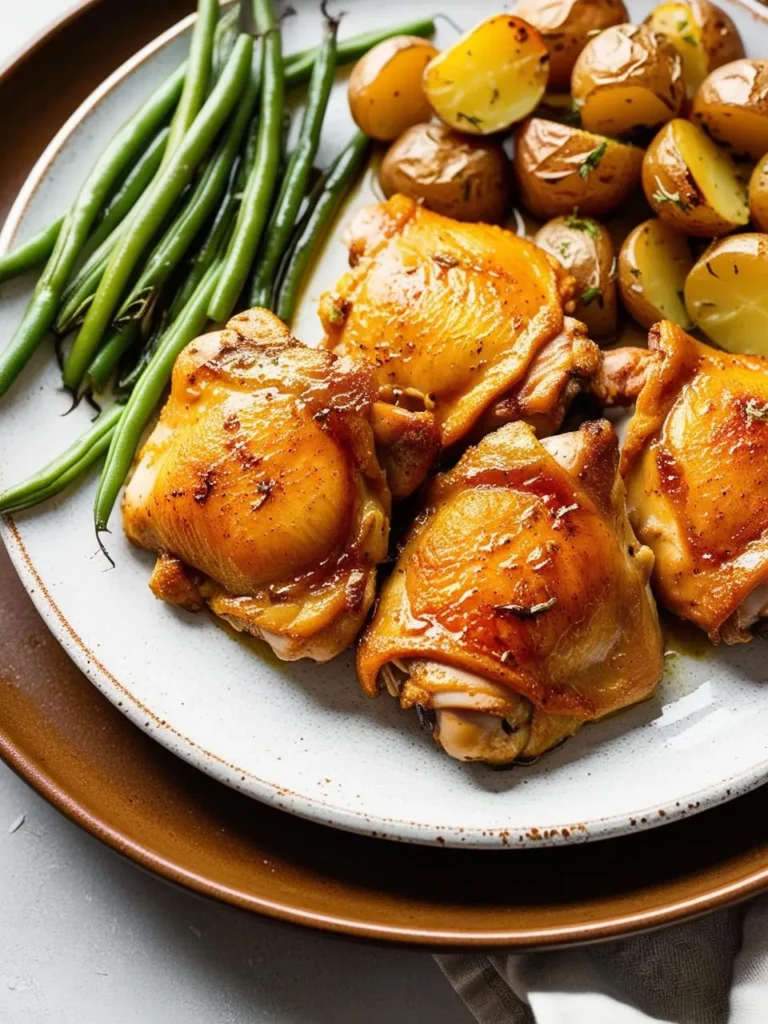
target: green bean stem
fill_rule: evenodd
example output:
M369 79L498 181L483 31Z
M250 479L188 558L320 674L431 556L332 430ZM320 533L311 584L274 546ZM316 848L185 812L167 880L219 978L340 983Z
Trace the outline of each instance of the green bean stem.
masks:
M433 19L426 18L382 29L375 29L338 42L337 53L337 65L341 66L357 60L374 46L396 35L410 35L428 37L434 35L435 27ZM285 64L285 88L289 89L308 82L321 47L314 47L286 57Z
M89 466L106 450L113 431L123 411L122 406L114 405L100 416L94 425L61 455L56 458L36 474L0 495L0 514L8 514L29 507L58 493Z
M183 64L143 105L139 110L120 130L95 165L66 216L53 251L15 335L0 356L0 395L6 392L38 346L53 323L61 294L100 208L115 182L159 128L177 101L182 87L185 69Z
M200 334L208 319L207 308L221 268L220 259L211 266L182 313L172 325L161 340L158 348L132 392L111 442L105 465L102 472L94 508L95 525L97 533L105 531L118 494L129 471L143 432L170 378L176 358L184 347Z
M142 255L185 188L246 87L250 75L253 41L249 36L240 35L221 77L166 168L159 173L130 217L130 226L122 231L78 335L65 363L64 384L74 391L81 383L83 376L100 345L104 334L112 319L123 293Z
M279 164L284 95L281 36L279 25L270 0L254 0L254 13L263 48L263 75L257 149L254 163L246 184L237 222L226 254L222 271L209 308L210 319L226 321L233 311L251 269L269 212Z
M251 305L269 305L275 274L293 230L298 212L305 195L320 137L322 125L334 79L336 63L336 38L339 22L326 18L325 37L314 66L296 148L289 160L280 194L267 229L265 249L259 259L252 287Z
M314 207L309 210L301 225L284 273L276 305L276 314L285 322L290 324L308 267L316 255L334 220L342 203L360 172L369 152L370 140L360 131L353 138L328 171L323 189Z
M60 218L37 232L26 242L21 244L15 249L0 258L0 283L25 273L46 261L53 251L65 218Z
M219 11L218 0L198 0L197 13L192 35L183 90L171 124L168 144L161 166L167 166L199 112L204 102L210 77L215 34Z

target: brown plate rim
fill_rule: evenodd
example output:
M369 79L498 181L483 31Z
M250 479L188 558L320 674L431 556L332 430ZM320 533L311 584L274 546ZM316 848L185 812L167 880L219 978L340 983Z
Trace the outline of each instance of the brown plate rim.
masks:
M621 913L608 913L600 920L553 927L516 929L508 927L468 932L455 929L422 928L417 925L393 926L374 921L363 923L340 914L322 914L285 901L272 901L226 884L210 876L187 870L171 858L131 838L127 832L115 827L90 809L86 800L76 798L56 781L40 761L16 744L0 723L0 756L27 782L67 817L120 853L153 872L200 894L272 917L295 923L366 938L421 945L465 947L496 945L531 949L585 942L620 936L678 921L745 899L764 890L768 882L768 859L759 867L743 872L733 869L725 880L704 892L692 893L696 885L691 881L688 892L660 907ZM33 40L0 70L0 85L47 43L103 0L83 0ZM731 0L764 20L764 16L743 0ZM537 855L521 851L507 856L524 858ZM434 850L430 856L443 857L442 851ZM488 856L483 851L475 851L472 856Z

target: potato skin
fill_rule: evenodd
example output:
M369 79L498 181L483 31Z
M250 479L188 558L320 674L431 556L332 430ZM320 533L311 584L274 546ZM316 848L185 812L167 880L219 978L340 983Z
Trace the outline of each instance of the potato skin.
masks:
M549 90L567 92L570 88L571 75L576 61L591 35L612 26L627 22L629 17L623 0L522 0L515 8L515 14L536 28L545 40L550 57Z
M583 215L600 216L612 212L639 183L644 150L634 146L541 118L531 118L520 127L515 140L514 165L522 203L533 215L548 218L572 212L576 206ZM597 166L582 172L586 159L605 146Z
M370 137L382 141L392 141L410 126L428 120L431 116L431 108L422 88L422 78L425 67L439 53L429 40L413 36L396 36L382 42L367 52L354 67L348 83L348 98L351 113L359 128Z
M576 305L573 315L587 326L590 336L598 338L615 334L617 313L614 248L610 234L604 226L593 220L573 217L558 217L545 224L534 236L535 243L555 257L577 280Z
M673 316L673 309L663 309L655 303L653 293L653 276L648 273L649 252L658 259L665 284L680 285L675 289L682 292L687 274L694 264L685 236L674 230L671 226L657 218L651 218L634 228L623 242L618 259L618 288L624 307L637 323L648 330L661 319L671 319L685 329L690 329L691 324L681 295L679 303L678 317Z
M692 131L696 126L676 118L660 130L647 149L642 165L642 182L647 201L657 216L685 234L704 237L718 236L734 230L739 224L726 219L709 204L696 182L680 149L676 135L678 124ZM715 148L713 143L703 135L702 144Z
M500 223L503 219L509 195L510 164L502 146L496 141L462 135L442 124L431 123L414 126L406 131L390 148L383 160L379 176L381 185L387 197L399 192L421 202L430 210L461 221Z
M646 23L654 30L667 36L681 55L688 97L691 98L709 73L724 64L744 57L744 46L738 31L730 17L720 8L706 0L686 0L682 2L668 2L659 4L646 19Z
M685 98L685 88L680 55L668 39L644 25L636 26L625 24L607 29L589 41L580 54L573 71L571 89L575 103L581 110L582 125L587 130L612 136L632 135L644 128L655 127L676 116L681 109ZM644 109L650 103L653 109Z
M741 59L726 64L713 71L701 85L693 100L691 119L702 126L717 142L726 147L735 155L746 155L755 161L768 152L768 60Z
M750 218L755 227L762 232L768 231L768 153L759 160L752 173L749 184L749 200Z

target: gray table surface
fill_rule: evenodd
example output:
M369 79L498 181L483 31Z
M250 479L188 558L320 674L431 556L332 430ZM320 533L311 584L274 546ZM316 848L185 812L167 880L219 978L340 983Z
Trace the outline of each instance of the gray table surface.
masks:
M165 883L124 860L60 816L0 762L0 1024L220 1024L382 1024L471 1024L472 1018L427 953L373 947L267 921L201 899ZM30 39L74 5L68 0L0 0L0 66Z

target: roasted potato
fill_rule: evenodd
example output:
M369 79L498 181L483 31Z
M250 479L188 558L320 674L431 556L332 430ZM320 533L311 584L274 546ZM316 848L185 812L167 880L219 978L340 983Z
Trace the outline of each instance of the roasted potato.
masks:
M360 129L372 138L384 141L391 141L399 137L407 128L430 119L432 112L422 86L424 69L438 52L431 42L423 38L410 36L396 36L382 42L367 52L356 64L349 78L348 95L351 114Z
M623 304L629 314L643 327L648 329L661 319L668 319L687 330L692 326L683 298L686 277L694 264L686 237L658 218L652 218L637 226L627 237L621 248L618 259L618 286Z
M503 219L509 195L510 164L503 147L496 141L462 135L442 124L432 123L411 127L390 147L380 167L380 182L387 197L399 192L422 202L426 207L438 213L464 221L499 223Z
M726 64L712 72L704 81L694 97L691 116L718 142L731 150L734 155L746 155L756 161L768 151L768 60L741 59Z
M749 184L748 194L750 218L754 226L761 231L768 231L768 153L759 160L752 173Z
M629 21L626 8L622 0L519 0L514 13L538 29L547 44L550 60L548 90L567 92L570 88L571 73L577 58L591 36L609 27Z
M768 278L768 235L759 233L744 233L716 240L705 252L689 273L685 286L685 300L689 316L707 336L727 351L753 353L768 356L768 299L765 283Z
M614 248L610 233L601 225L592 219L573 216L552 219L536 233L534 240L536 244L550 253L574 276L577 282L576 305L573 315L587 326L590 336L598 338L614 334L616 329L617 313Z
M576 106L580 109L583 127L589 131L612 136L628 136L664 123L679 114L685 97L681 57L668 39L644 25L636 26L625 24L607 29L589 41L578 58L573 71L571 89Z
M715 236L724 234L747 224L749 217L746 187L729 157L694 123L676 118L664 126L654 139L645 154L642 170L643 189L650 205L657 215L685 234L700 236Z
M546 218L568 213L577 207L582 214L598 216L606 214L615 209L639 183L644 151L634 146L541 118L530 118L518 131L515 141L514 163L522 203L534 215Z
M529 115L538 104L546 88L549 69L549 56L545 42L537 30L519 18L504 14L488 18L431 61L424 74L424 90L432 107L442 121L451 127L471 134L484 135L504 130Z
M707 0L687 0L687 2L669 2L659 4L651 13L646 22L651 29L666 36L681 56L687 95L690 99L709 73L724 64L744 56L744 47L737 29L726 13Z

